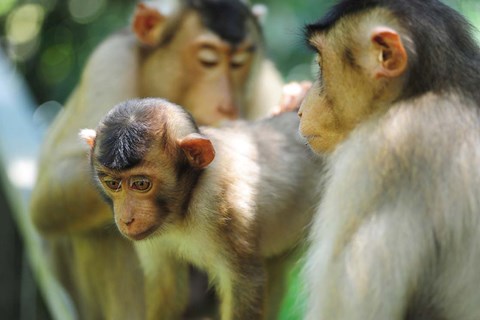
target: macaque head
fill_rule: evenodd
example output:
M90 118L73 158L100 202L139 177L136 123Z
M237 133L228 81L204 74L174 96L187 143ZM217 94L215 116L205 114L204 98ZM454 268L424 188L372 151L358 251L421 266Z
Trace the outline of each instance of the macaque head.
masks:
M177 9L167 15L155 8L143 3L139 4L133 19L133 29L138 40L143 44L142 51L145 59L141 67L141 95L145 97L160 96L186 107L200 125L213 125L227 119L235 119L241 116L249 88L249 79L263 51L263 41L257 15L241 0L183 0Z
M380 112L384 112L401 95L409 67L409 44L408 37L394 16L382 8L368 11L359 10L348 14L348 8L335 8L323 19L306 27L306 39L309 45L316 53L316 61L319 67L318 76L300 108L299 115L301 117L300 132L307 140L312 149L318 153L333 151L338 144L342 142L357 125Z
M210 140L200 134L196 125L191 116L180 107L161 99L129 100L114 107L99 124L96 130L83 129L79 135L90 145L90 159L94 178L103 196L113 209L116 224L121 233L131 240L141 240L156 232L160 233L171 225L180 221L188 207L192 191L204 168L212 162L215 156L215 151Z

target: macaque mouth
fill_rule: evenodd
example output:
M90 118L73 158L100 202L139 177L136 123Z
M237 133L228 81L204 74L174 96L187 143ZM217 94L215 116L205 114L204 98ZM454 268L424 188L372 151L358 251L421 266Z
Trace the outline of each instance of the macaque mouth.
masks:
M147 230L139 232L131 232L125 231L122 233L130 239L136 241L145 239L146 238L156 231L158 227L158 225L154 225L147 229Z
M308 142L321 138L321 136L319 135L305 135L307 136L303 136Z

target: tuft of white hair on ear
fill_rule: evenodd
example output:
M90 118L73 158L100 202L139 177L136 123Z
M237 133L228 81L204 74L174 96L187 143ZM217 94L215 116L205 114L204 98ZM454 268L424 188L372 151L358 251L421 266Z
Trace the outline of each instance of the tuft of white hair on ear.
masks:
M267 14L268 14L268 7L264 4L254 4L251 9L253 14L262 25L265 22Z
M172 14L177 10L180 8L179 2L176 0L164 0L160 1L156 0L148 0L144 1L140 1L149 7L157 9L161 14L167 16Z
M96 136L96 131L93 129L81 129L79 133L79 137L84 141L91 147L93 147Z

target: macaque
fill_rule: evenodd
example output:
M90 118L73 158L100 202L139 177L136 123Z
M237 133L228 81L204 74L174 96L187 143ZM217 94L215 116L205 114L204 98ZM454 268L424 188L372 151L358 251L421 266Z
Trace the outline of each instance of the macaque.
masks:
M81 319L142 319L146 316L155 319L178 319L185 308L188 286L183 280L187 281L186 267L166 258L163 278L152 284L143 285L143 275L132 244L121 236L115 228L111 210L98 195L90 178L88 161L85 155L87 149L76 133L82 128L95 126L113 105L125 100L138 97L160 96L185 106L201 124L216 124L239 117L252 118L270 113L267 108L277 105L281 95L281 79L271 63L264 57L264 45L259 23L249 7L240 1L224 0L177 1L178 6L166 13L155 8L163 1L139 3L133 16L131 30L126 29L112 35L95 50L87 63L78 85L74 90L61 113L54 121L43 145L37 183L32 195L31 214L34 224L46 238L46 243L59 277L74 299ZM148 307L145 316L144 289L154 298L154 306Z
M471 34L470 26L460 14L436 0L377 0L349 0L338 3L323 19L306 27L307 41L316 52L320 73L298 112L301 117L300 131L315 152L328 153L327 176L324 193L312 225L304 275L304 280L308 294L306 319L338 320L465 319L480 319L480 141L480 51Z
M159 272L156 265L157 252L169 252L206 271L219 296L221 319L278 319L278 306L267 305L272 296L283 292L267 292L267 287L285 280L274 276L265 269L269 259L294 251L304 238L318 197L316 186L320 178L321 161L313 156L298 132L298 118L295 112L288 112L256 122L235 122L220 128L198 127L192 117L182 108L165 100L152 98L124 102L113 108L100 123L96 130L86 129L80 133L91 147L90 155L93 175L104 197L113 209L116 224L120 232L127 238L134 241L147 277Z

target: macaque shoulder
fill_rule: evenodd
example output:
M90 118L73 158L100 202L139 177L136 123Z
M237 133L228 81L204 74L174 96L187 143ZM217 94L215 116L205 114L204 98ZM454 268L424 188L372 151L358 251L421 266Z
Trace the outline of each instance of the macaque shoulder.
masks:
M338 147L329 159L328 164L329 170L333 178L332 185L338 194L348 194L351 185L361 185L366 187L355 190L357 196L350 199L369 199L383 193L383 197L393 196L388 190L396 190L397 199L401 200L400 194L409 195L408 203L412 204L414 199L430 199L444 193L436 193L435 186L450 190L448 194L452 195L459 191L458 184L466 177L480 180L480 168L476 164L480 162L480 155L477 144L480 139L480 121L477 108L473 103L465 104L465 100L453 95L443 96L431 94L396 104L385 114L378 118L362 123L347 140ZM447 179L453 183L447 185L443 182ZM428 119L429 125L425 126L425 119Z
M84 71L83 77L87 77L91 80L100 75L100 77L104 82L105 80L101 75L107 72L115 72L114 74L107 73L109 76L122 75L126 72L132 73L131 68L136 72L136 66L138 62L139 44L133 33L128 30L128 28L124 28L106 38L91 54L87 61ZM110 81L115 80L115 77L110 77ZM128 68L124 68L127 64Z
M255 232L261 238L259 251L265 256L271 256L279 254L301 239L314 211L311 204L317 202L319 181L322 177L323 158L315 156L298 133L298 116L293 111L254 122L236 121L223 128L205 128L204 133L210 137L216 150L216 159L212 163L209 174L218 177L218 181L228 182L229 190L228 194L232 195L230 203L249 214L255 215L259 229Z
M395 104L377 123L375 119L364 123L358 131L359 135L352 135L353 140L350 145L358 144L357 153L362 154L360 149L367 146L360 143L360 139L370 139L374 142L378 140L383 143L369 143L372 148L387 148L384 151L404 162L406 171L411 166L421 165L421 161L432 164L432 169L443 164L442 169L452 167L446 163L451 162L462 150L465 146L470 144L470 152L475 149L475 140L479 138L478 128L480 124L477 108L473 103L469 103L455 95L447 95L427 94L419 98ZM429 119L429 125L425 126L425 119ZM383 154L382 150L376 150L376 154ZM453 125L461 122L463 126Z

